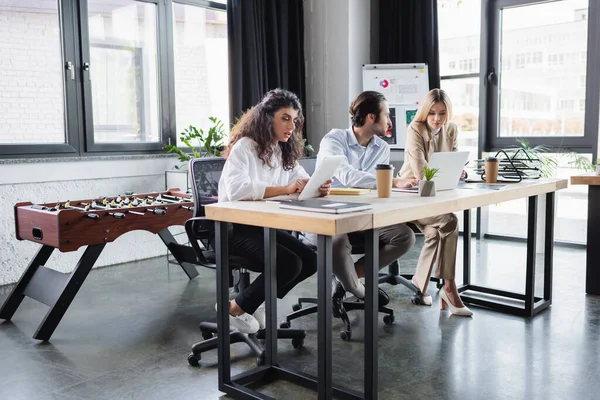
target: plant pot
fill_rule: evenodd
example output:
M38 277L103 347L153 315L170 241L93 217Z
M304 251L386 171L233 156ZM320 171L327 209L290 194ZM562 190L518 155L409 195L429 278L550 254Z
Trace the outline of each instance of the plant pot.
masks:
M433 181L421 180L419 182L419 188L418 192L420 196L424 197L428 197L435 196L436 192L435 187L435 182Z

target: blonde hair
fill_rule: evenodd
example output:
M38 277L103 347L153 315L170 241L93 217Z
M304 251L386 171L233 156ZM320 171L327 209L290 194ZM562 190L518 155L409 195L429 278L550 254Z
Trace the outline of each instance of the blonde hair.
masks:
M453 115L452 112L452 105L449 97L445 91L441 89L432 89L424 98L421 103L421 105L416 114L413 120L415 122L423 123L427 121L427 118L431 109L436 103L441 102L445 105L447 113L447 117L446 121L444 125L447 126Z

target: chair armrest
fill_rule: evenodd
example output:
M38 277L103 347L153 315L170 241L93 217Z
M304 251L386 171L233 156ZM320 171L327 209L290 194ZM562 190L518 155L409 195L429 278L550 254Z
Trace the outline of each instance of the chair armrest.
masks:
M205 258L202 250L198 244L199 239L194 229L194 223L202 221L211 221L204 217L194 217L187 220L185 224L185 228L188 238L196 256L197 260L201 263L210 264L208 260Z

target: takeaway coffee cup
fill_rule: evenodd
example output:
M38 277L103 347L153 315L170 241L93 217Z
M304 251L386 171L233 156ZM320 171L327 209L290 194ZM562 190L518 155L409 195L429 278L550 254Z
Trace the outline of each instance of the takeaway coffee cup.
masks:
M391 196L391 192L393 173L393 166L388 164L378 164L375 169L376 169L376 180L378 197L383 198L387 198Z
M484 163L485 175L485 179L486 183L497 183L499 165L499 161L495 156L486 158Z

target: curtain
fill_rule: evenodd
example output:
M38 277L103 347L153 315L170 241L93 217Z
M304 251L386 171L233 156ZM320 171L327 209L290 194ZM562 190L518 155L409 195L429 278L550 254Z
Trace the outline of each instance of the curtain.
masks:
M439 50L437 12L437 0L379 0L379 8L378 29L373 30L374 33L378 32L379 56L376 63L428 63L429 81L430 88L440 88Z
M276 88L288 89L298 95L305 110L305 76L303 0L227 0L227 9L229 64L230 120L233 125L243 112L259 102L267 91Z

